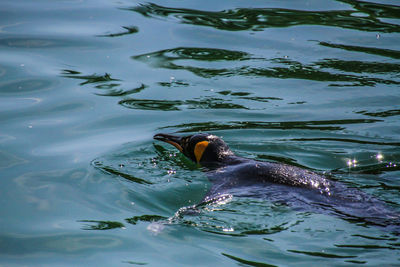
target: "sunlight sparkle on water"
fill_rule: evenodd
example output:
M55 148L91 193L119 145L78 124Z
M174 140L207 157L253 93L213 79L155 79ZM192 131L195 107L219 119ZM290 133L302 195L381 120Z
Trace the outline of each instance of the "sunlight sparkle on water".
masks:
M358 162L356 159L350 160L352 159L348 159L347 162L347 164L349 168L352 167L356 167Z
M172 175L176 173L176 170L172 169L170 169L167 171L168 175Z

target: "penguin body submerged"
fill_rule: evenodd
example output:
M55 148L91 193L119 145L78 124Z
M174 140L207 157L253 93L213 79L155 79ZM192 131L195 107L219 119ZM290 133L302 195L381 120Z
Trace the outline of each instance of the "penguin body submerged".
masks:
M399 213L389 208L386 203L363 192L327 178L315 172L302 168L285 164L253 160L237 156L233 153L225 142L217 136L205 133L201 133L182 137L162 133L154 135L154 139L168 143L174 146L187 157L203 167L212 185L209 191L200 204L208 203L226 194L242 197L254 197L266 199L270 201L284 204L298 210L336 215L346 220L375 225L400 232L400 218Z

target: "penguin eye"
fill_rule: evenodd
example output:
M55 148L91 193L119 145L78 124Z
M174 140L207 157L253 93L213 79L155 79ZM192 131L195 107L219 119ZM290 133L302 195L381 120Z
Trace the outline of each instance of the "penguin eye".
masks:
M186 138L182 138L181 143L182 148L186 151L189 149L189 137L184 137Z
M182 138L181 141L181 146L183 147L187 146L187 138Z

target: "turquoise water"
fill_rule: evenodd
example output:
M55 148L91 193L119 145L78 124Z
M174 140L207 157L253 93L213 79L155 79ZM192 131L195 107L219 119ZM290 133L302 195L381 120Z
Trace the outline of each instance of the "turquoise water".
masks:
M398 234L387 229L323 214L300 211L267 200L230 197L205 206L196 214L181 212L187 207L200 202L211 186L205 174L170 146L153 140L152 136L159 132L186 134L202 131L220 135L238 155L254 159L288 163L331 175L337 180L379 198L395 210L400 210L400 90L400 6L398 1L162 1L154 2L122 1L14 1L2 0L0 7L0 264L6 266L120 266L137 265L160 266L291 266L400 265L400 242Z

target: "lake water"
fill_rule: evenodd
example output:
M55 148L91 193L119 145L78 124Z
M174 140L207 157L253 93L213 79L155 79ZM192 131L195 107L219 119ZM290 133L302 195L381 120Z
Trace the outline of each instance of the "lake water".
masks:
M298 266L400 265L400 238L397 232L361 222L316 212L299 211L266 199L229 197L205 206L195 214L181 212L186 207L199 203L211 186L205 174L170 146L153 140L153 135L159 132L184 134L209 132L222 137L235 153L244 157L292 164L330 175L341 182L382 200L392 209L400 211L400 6L398 1L201 1L45 1L17 1L1 0L0 8L0 266L126 266L133 265L166 266Z

